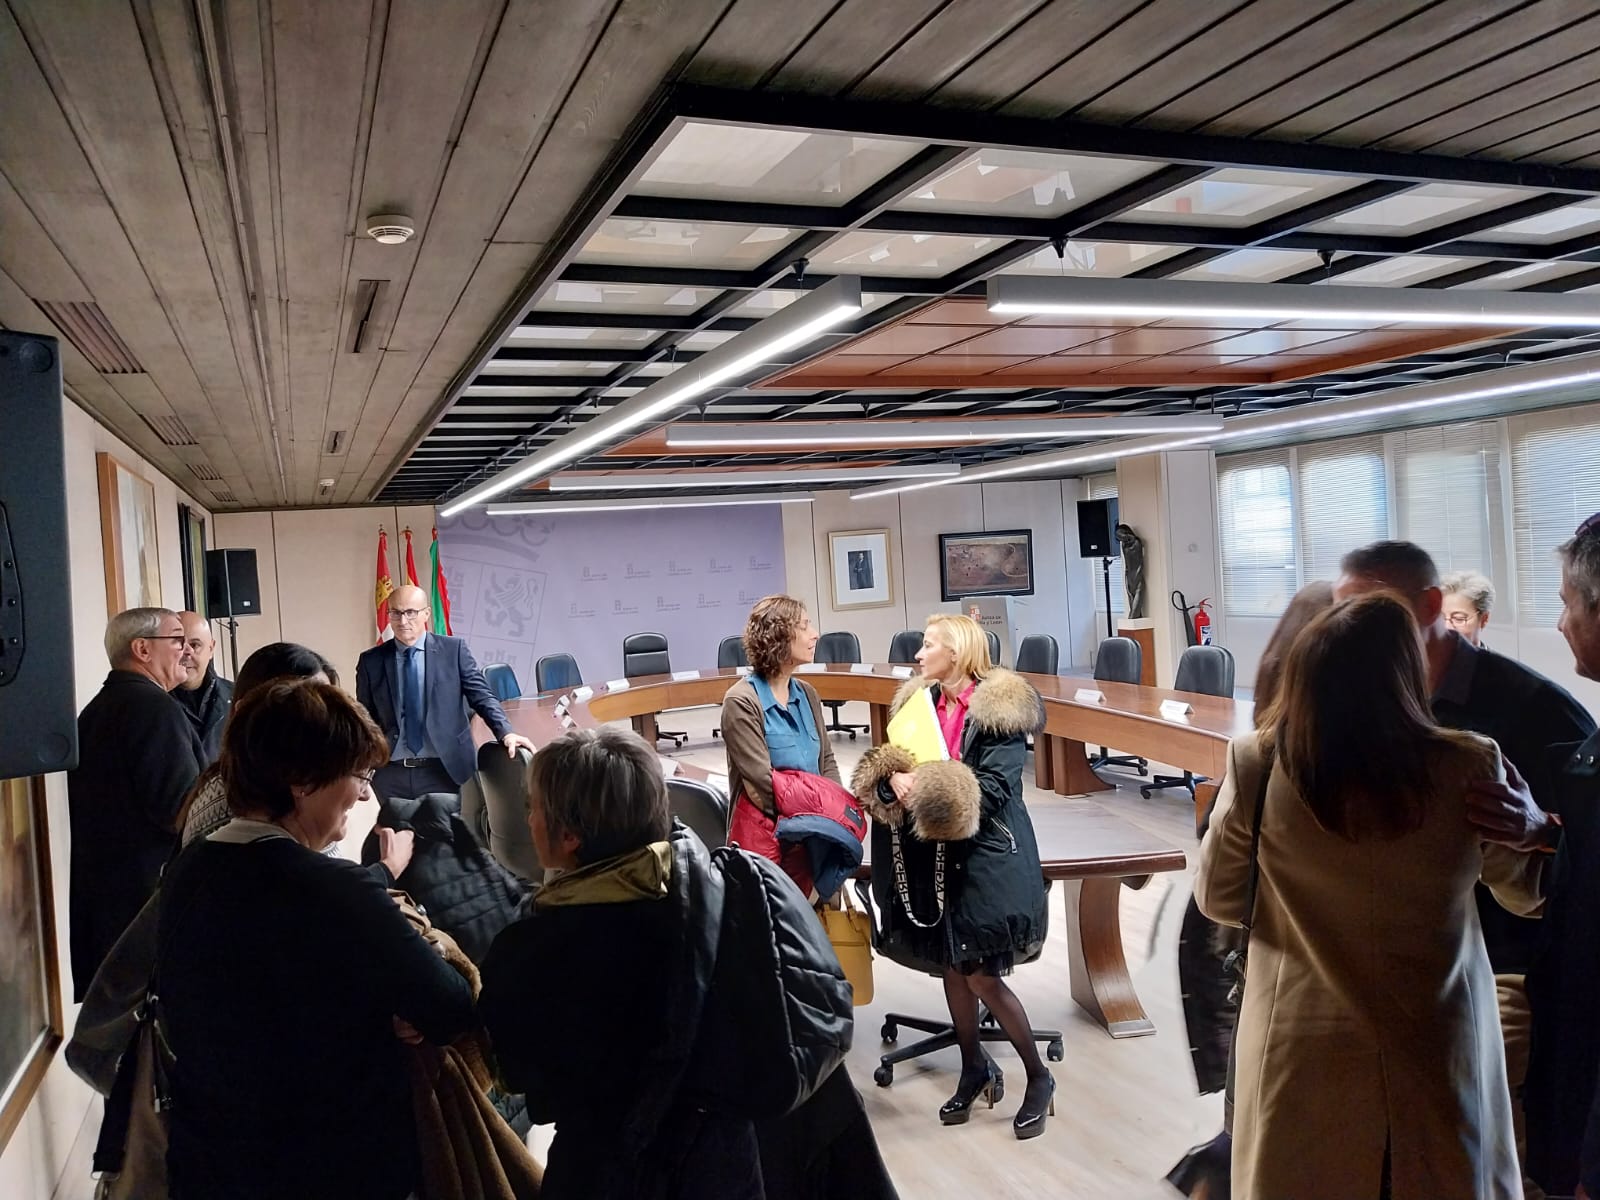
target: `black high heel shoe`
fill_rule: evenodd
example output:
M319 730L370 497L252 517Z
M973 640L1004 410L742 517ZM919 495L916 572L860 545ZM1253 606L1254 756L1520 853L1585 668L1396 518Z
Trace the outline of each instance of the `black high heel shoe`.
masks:
M1046 1113L1054 1116L1054 1099L1055 1085L1053 1076L1047 1074L1039 1078L1028 1080L1023 1101L1013 1122L1014 1133L1018 1140L1026 1140L1043 1134L1046 1122Z
M968 1121L973 1104L981 1097L991 1109L1004 1095L1004 1084L1002 1072L992 1061L985 1061L983 1075L969 1075L964 1071L955 1093L939 1110L941 1125L961 1125Z
M1182 1195L1197 1200L1229 1200L1231 1193L1231 1136L1226 1132L1222 1132L1208 1142L1193 1147L1166 1176L1166 1181Z

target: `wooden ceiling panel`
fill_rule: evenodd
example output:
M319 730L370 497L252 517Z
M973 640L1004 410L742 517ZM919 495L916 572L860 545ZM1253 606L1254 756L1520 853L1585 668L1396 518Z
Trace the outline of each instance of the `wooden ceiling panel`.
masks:
M1107 328L1036 327L1013 325L987 333L962 343L960 349L970 353L989 354L1042 355L1061 352L1099 341L1107 336Z
M878 333L871 334L852 342L852 353L859 351L864 353L913 355L944 348L961 339L973 337L978 331L968 326L943 326L912 322L896 324Z

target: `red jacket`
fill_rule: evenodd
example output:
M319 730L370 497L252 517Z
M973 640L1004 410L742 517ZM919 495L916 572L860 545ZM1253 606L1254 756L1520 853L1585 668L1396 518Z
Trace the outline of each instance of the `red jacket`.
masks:
M857 801L847 789L823 776L794 770L772 770L772 783L778 814L776 820L765 815L743 793L736 799L729 835L730 842L778 863L808 897L823 898L833 895L861 864L868 823Z

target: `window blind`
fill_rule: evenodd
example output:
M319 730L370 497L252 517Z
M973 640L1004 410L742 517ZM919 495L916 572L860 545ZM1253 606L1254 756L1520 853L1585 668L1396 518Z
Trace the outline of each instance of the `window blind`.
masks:
M1600 510L1600 416L1592 407L1514 419L1511 423L1514 544L1517 566L1518 624L1526 628L1551 628L1560 615L1560 567L1552 554L1584 518Z
M1388 444L1394 466L1396 525L1400 537L1424 547L1433 557L1441 573L1476 571L1493 578L1500 564L1496 552L1503 524L1499 425L1494 421L1483 421L1390 434Z
M1284 610L1297 587L1292 488L1287 449L1232 456L1217 459L1219 526L1224 611L1227 615L1276 617Z
M1302 447L1298 450L1298 510L1301 550L1301 582L1337 579L1340 560L1349 551L1389 536L1387 471L1382 437L1367 437Z
M1123 560L1120 556L1112 559L1110 569L1111 609L1113 616L1122 617L1126 611L1126 595ZM1087 489L1086 499L1118 498L1117 474L1113 471L1086 477ZM1105 614L1105 586L1097 564L1095 564L1095 609L1098 614Z

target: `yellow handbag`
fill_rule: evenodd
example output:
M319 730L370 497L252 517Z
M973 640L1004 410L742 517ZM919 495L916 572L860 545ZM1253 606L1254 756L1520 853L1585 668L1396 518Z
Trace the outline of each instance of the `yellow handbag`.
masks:
M840 890L841 908L826 907L819 910L822 922L852 990L852 1004L857 1007L871 1004L874 993L871 944L872 938L871 920L867 913L852 903L848 886Z

